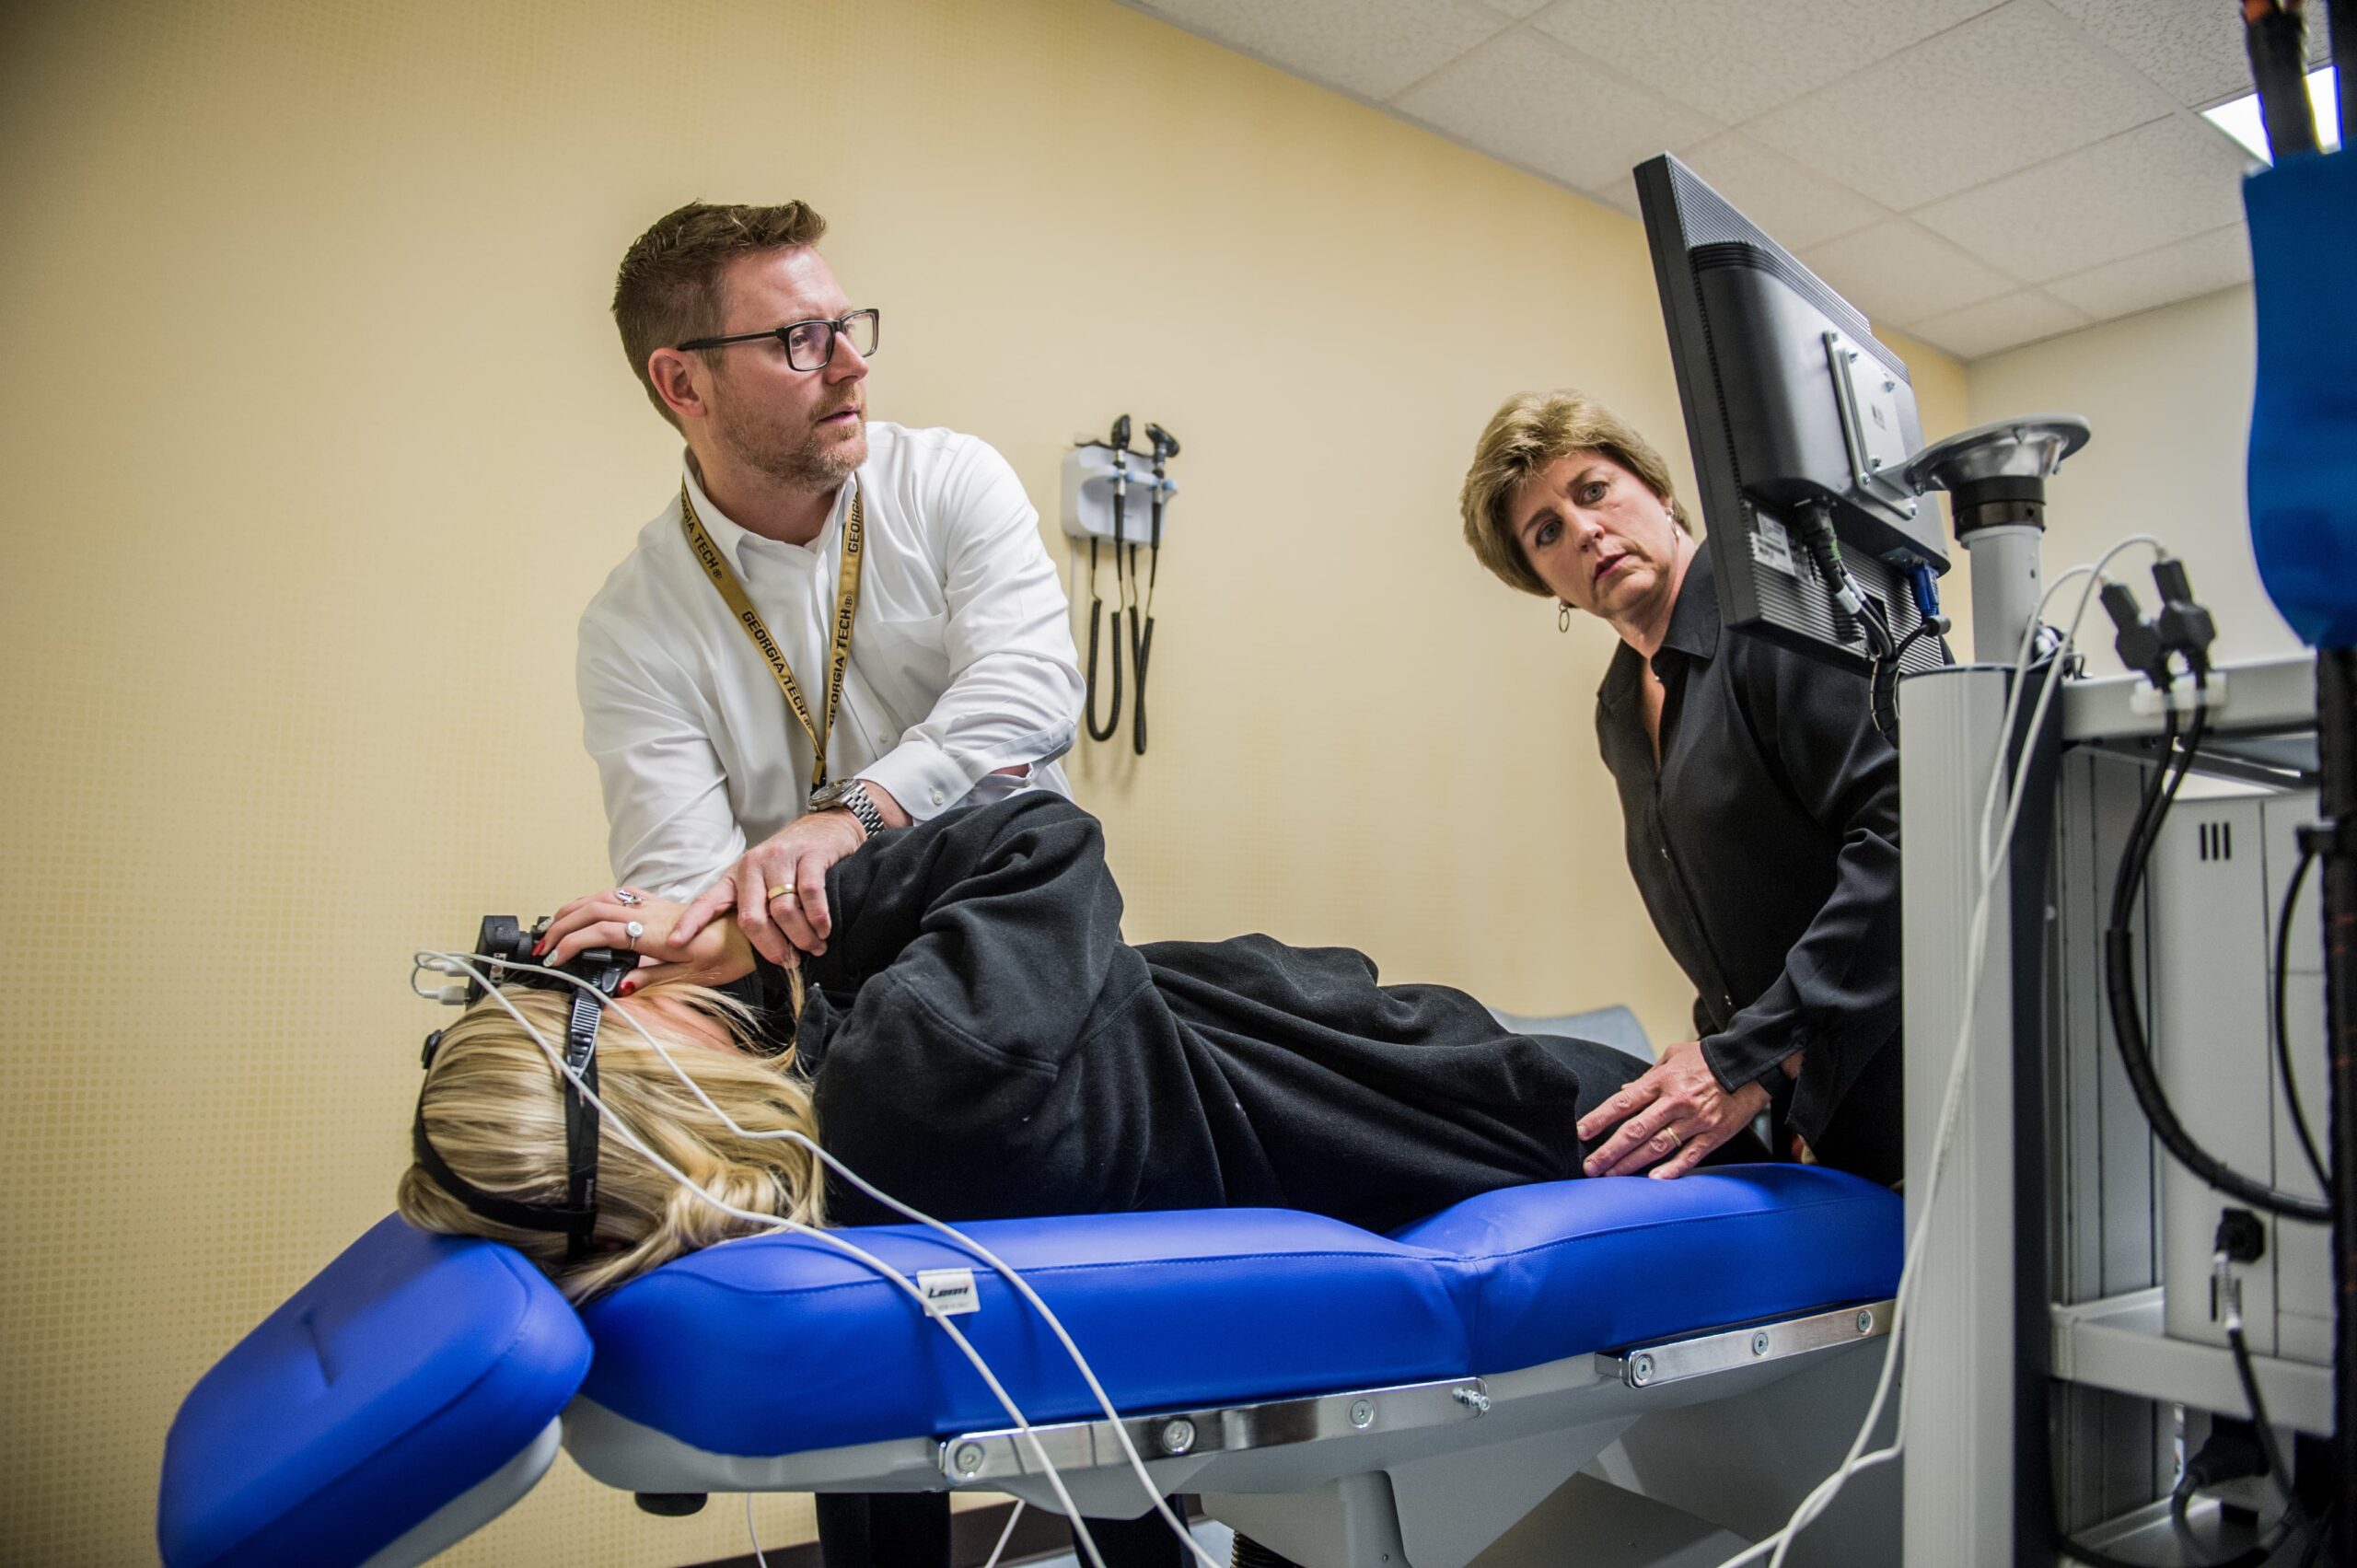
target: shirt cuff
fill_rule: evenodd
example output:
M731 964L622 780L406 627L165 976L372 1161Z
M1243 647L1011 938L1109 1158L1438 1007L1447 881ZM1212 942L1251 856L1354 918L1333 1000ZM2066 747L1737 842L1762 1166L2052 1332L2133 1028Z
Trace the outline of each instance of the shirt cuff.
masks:
M1701 1053L1723 1089L1733 1092L1776 1071L1784 1058L1805 1048L1800 1031L1795 1030L1787 1041L1779 1044L1751 1033L1730 1031L1708 1037L1700 1041Z
M926 821L962 800L973 786L973 780L953 756L929 742L910 739L860 771L856 776L870 781L888 792L913 821Z

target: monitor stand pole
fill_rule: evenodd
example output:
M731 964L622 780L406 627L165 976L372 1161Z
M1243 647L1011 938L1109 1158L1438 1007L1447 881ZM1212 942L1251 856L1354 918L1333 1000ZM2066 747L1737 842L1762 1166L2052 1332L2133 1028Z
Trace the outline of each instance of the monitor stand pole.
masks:
M2047 478L2088 439L2086 422L2070 415L2045 415L1998 422L1958 433L1923 448L1909 464L1906 477L1917 491L1949 491L1954 531L1971 558L1974 658L1981 663L2012 664L2017 660L2025 633L2037 614L2043 592L2040 565Z

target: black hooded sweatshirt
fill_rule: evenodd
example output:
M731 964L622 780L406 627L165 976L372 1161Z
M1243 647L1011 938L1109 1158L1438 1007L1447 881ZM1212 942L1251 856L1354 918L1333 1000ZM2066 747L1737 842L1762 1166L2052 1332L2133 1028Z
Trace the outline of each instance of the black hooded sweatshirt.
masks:
M1346 948L1295 949L1264 935L1131 947L1120 939L1121 898L1103 861L1100 824L1069 800L1035 791L879 834L828 874L833 931L826 955L806 960L809 993L798 1028L799 1068L812 1076L821 1140L856 1171L916 1207L947 1219L1239 1205L1299 1208L1387 1230L1486 1190L1578 1175L1577 1119L1646 1065L1598 1043L1511 1035L1471 996L1433 985L1381 986L1370 959ZM838 1182L828 1195L836 1223L878 1223L899 1218ZM763 964L762 990L776 997L783 974Z

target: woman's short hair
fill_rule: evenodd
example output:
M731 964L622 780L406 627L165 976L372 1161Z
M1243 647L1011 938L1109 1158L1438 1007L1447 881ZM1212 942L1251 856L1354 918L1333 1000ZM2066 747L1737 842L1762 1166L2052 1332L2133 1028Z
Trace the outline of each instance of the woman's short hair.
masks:
M1512 497L1523 482L1574 451L1598 451L1632 473L1661 497L1677 524L1690 534L1693 527L1673 488L1667 465L1650 442L1605 406L1582 392L1524 392L1508 399L1485 425L1459 494L1464 539L1481 563L1508 586L1537 596L1551 597L1551 592L1527 560L1506 511Z
M421 1111L433 1148L463 1180L493 1194L537 1203L562 1203L567 1190L564 1084L546 1054L498 1004L486 997L442 1033L422 1092ZM763 1227L732 1217L696 1197L632 1148L608 1126L599 1139L593 1253L569 1261L563 1235L512 1227L474 1214L413 1163L399 1180L397 1209L412 1226L442 1234L488 1237L527 1254L576 1303L679 1256ZM598 1054L599 1097L639 1136L714 1197L737 1208L813 1225L820 1224L822 1187L808 1152L786 1140L745 1138L712 1114L634 1029L610 1015L599 1023ZM748 1131L817 1133L808 1094L785 1058L764 1059L695 1044L644 1011L638 1015L716 1105ZM503 993L544 1036L563 1044L570 998L548 990L509 987ZM745 1011L718 993L685 985L652 986L642 996L673 995L703 1012L741 1039L749 1031Z

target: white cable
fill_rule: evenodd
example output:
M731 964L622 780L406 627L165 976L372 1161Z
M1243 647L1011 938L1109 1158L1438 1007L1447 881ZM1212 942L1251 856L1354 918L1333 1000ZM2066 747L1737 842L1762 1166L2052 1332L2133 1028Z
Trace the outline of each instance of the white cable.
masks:
M983 1568L996 1568L1013 1535L1026 1506L1022 1499L1016 1498L1005 1526Z
M1866 1453L1909 1342L1903 1337L1908 1309L1917 1292L1942 1170L1953 1139L1970 1060L1969 1044L1986 951L1991 899L2006 865L2036 749L2026 745L2015 769L2002 827L1992 838L1991 821L2005 772L2003 749L2010 743L2047 607L2064 586L2080 575L2088 578L2061 644L2055 650L2026 731L2034 737L2041 727L2075 644L2076 633L2107 565L2121 552L2141 542L2165 558L2165 546L2150 535L2137 534L2119 540L2091 565L2073 566L2052 581L2023 633L1980 820L1980 884L1975 900L1968 952L1964 1002L1922 1192L1922 1220L1903 1259L1884 1363L1866 1416L1841 1463L1798 1504L1784 1526L1721 1563L1718 1568L1736 1568L1771 1550L1771 1568L1781 1568L1793 1539L1829 1504L1852 1475L1899 1456L1904 1446L1908 1386L1901 1383L1896 1436L1885 1448Z
M769 1568L759 1541L754 1512L754 1494L749 1492L743 1494L748 1535L757 1568Z
M1991 845L1991 822L2004 771L2003 739L1982 803L1980 844L1983 874L1975 905L1968 960L1965 1002L1924 1189L1924 1219L1903 1260L1882 1373L1866 1417L1842 1464L1804 1499L1784 1526L1719 1566L1736 1568L1772 1547L1771 1568L1781 1568L1793 1539L1830 1503L1852 1474L1898 1456L1904 1447L1905 1390L1901 1393L1899 1434L1887 1447L1868 1455L1862 1452L1880 1417L1905 1347L1904 1328L1969 1063L1969 1037L1985 957L1990 900L2006 865L2035 750L2026 747L2015 772L2003 827ZM1155 1510L1208 1568L1221 1568L1177 1522L1154 1483L1101 1384L1056 1316L1012 1267L972 1238L884 1193L806 1136L791 1130L751 1131L728 1117L635 1016L621 1014L708 1110L741 1137L783 1140L803 1147L877 1202L959 1243L995 1270L1041 1315L1091 1388ZM2165 555L2160 540L2141 533L2119 541L2092 566L2075 566L2053 580L2023 633L2000 735L2011 738L2047 606L2066 583L2083 575L2089 579L2032 712L2031 734L2042 725L2104 566L2123 550L2141 542ZM1028 1438L1098 1567L1103 1566L1038 1438L968 1342L895 1270L827 1232L727 1205L710 1195L625 1132L625 1142L690 1191L734 1217L818 1237L859 1256L903 1287L956 1340ZM461 965L524 1028L563 1074L617 1127L622 1125L530 1024L470 964L453 955L432 955ZM605 998L592 983L558 969L544 971Z
M877 1188L813 1140L792 1129L752 1130L742 1127L713 1099L644 1023L627 1010L608 1008L624 1019L707 1110L737 1135L754 1141L778 1140L803 1148L872 1199L956 1243L993 1269L1037 1312L1062 1346L1111 1425L1125 1458L1158 1515L1205 1568L1225 1568L1197 1543L1152 1481L1120 1416L1093 1368L1058 1317L1016 1269L970 1236L922 1212ZM542 971L606 1000L594 983L559 969L543 968Z
M812 1237L862 1261L909 1296L946 1332L980 1376L1029 1446L1072 1525L1074 1533L1095 1568L1107 1568L1060 1474L1031 1425L992 1369L958 1328L927 1300L923 1291L885 1260L843 1239L839 1234L775 1215L739 1208L711 1194L647 1144L623 1119L602 1100L550 1041L474 964L475 956L424 950L417 957L421 965L429 958L453 964L482 987L485 995L501 1006L542 1051L558 1071L595 1109L628 1146L704 1203L731 1217L753 1225ZM519 967L506 960L484 959L505 968Z

